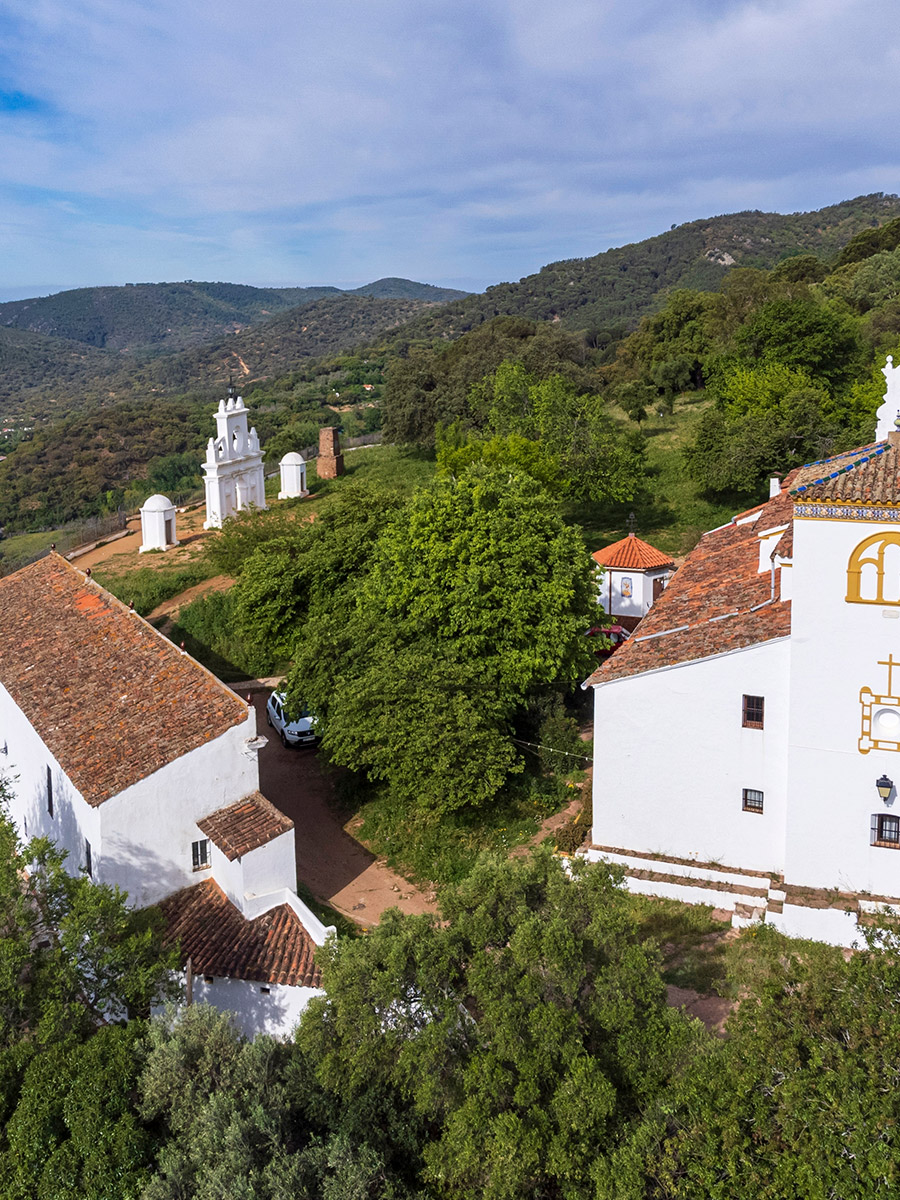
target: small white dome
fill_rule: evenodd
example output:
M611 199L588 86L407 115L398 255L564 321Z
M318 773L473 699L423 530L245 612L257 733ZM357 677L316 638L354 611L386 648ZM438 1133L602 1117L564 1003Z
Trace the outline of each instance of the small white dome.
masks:
M293 452L288 452L280 461L280 465L297 465L295 466L305 465L305 459L299 453Z
M142 506L140 511L153 512L159 512L166 511L175 507L172 501L160 494L155 494L148 498Z

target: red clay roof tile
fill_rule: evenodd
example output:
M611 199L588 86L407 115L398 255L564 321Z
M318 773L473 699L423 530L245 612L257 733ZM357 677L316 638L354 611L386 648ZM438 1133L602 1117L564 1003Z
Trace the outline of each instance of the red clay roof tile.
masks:
M190 956L194 974L294 986L319 987L321 974L315 962L315 944L292 908L285 903L249 920L232 904L213 880L207 880L169 896L159 904L167 925L165 937L167 944L179 943L182 966Z
M593 553L592 557L598 565L619 569L643 570L660 567L673 566L673 559L633 534L626 537Z
M293 828L293 822L257 791L197 822L198 826L231 861L264 845Z
M95 806L247 719L248 707L204 668L60 556L53 554L0 579L0 680L89 805Z
M772 600L770 571L759 572L759 531L792 522L792 497L784 491L760 507L757 521L729 525L705 534L638 627L638 634L618 649L586 682L597 684L745 647L790 634L790 602L778 600L778 583Z

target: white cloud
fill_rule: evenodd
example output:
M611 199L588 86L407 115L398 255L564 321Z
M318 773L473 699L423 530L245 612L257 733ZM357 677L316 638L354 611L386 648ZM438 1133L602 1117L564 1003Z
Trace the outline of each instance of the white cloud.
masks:
M436 0L340 0L333 3L211 0L36 0L28 7L0 0L0 88L37 97L35 111L0 113L0 226L19 230L6 278L48 278L48 261L83 283L116 267L124 278L198 277L216 270L240 279L384 275L517 277L555 256L591 254L609 244L651 234L679 221L736 208L814 207L865 190L900 188L897 148L896 50L886 35L894 9L883 0L686 0L682 3L614 0L462 0L452 8Z

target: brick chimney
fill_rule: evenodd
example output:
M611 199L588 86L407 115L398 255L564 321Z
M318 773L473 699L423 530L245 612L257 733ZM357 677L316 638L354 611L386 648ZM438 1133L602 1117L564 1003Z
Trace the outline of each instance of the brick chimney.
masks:
M332 479L345 473L344 460L340 448L339 434L335 427L324 427L320 429L318 457L316 463L317 476L321 479Z

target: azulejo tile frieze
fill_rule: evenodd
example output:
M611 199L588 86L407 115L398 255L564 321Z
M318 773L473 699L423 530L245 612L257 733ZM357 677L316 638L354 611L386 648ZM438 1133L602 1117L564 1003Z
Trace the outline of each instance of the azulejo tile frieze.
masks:
M811 503L794 503L794 518L864 521L900 522L900 507Z

